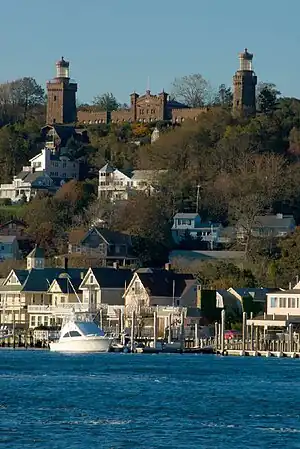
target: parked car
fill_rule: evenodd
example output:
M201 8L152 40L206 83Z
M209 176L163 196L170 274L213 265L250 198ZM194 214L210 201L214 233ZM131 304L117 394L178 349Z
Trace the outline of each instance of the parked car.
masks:
M224 338L227 340L237 339L241 337L241 332L234 330L226 330L224 334Z

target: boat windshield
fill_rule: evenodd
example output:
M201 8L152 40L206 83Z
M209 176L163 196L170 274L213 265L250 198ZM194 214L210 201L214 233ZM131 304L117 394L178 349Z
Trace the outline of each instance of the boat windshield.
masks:
M80 332L84 335L91 335L104 336L104 332L93 322L75 322L76 326L79 328Z

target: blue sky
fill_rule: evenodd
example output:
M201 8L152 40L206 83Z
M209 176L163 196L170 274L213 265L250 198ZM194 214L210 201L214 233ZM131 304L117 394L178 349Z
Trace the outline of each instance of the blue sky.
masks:
M120 102L128 102L129 95L133 90L144 93L149 75L151 92L169 91L173 78L199 72L214 85L231 84L232 76L238 65L237 53L245 48L254 53L254 67L260 81L274 82L284 95L300 97L300 29L299 24L300 0L250 0L150 0L25 0L10 0L1 4L0 31L2 45L1 50L0 82L32 75L41 85L54 76L56 60L63 56L71 62L71 75L79 84L78 100L91 101L94 95L108 91L114 92Z

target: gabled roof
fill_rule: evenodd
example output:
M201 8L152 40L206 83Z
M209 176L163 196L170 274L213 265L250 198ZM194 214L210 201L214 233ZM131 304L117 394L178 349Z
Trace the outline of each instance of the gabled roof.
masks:
M54 279L57 279L61 275L65 273L70 276L72 283L72 279L79 279L87 273L87 269L75 268L70 268L66 270L62 268L46 268L42 269L32 269L28 271L28 275L23 285L22 291L32 292L37 291L46 292L49 288Z
M100 268L92 268L91 270L97 282L101 288L114 288L125 289L125 285L128 286L133 276L133 273L131 269L120 268L118 269L107 267L102 267Z
M35 248L26 256L29 258L36 258L41 259L45 258L45 254L44 249L41 248L37 246L35 246Z
M70 279L69 281L68 277L62 278L57 277L55 280L59 286L62 293L66 294L71 293L71 294L74 293L74 289L77 294L79 291L79 287L82 282L82 279L78 278L79 279Z
M135 170L132 172L132 176L131 179L134 180L140 180L149 181L149 182L153 181L160 175L167 172L167 170Z
M41 129L43 130L47 131L46 130L54 129L56 133L62 141L63 140L68 140L72 135L76 133L75 127L74 126L66 125L62 125L55 124L51 125L47 125Z
M145 270L137 270L136 272L143 285L149 292L150 296L172 297L174 288L175 287L175 297L181 297L186 289L190 288L192 282L197 282L192 274L188 274L176 273L171 270L159 269L151 269Z
M0 243L8 244L12 244L16 239L16 236L14 235L7 235L9 236L4 235L0 235Z
M10 220L2 224L0 224L0 232L1 230L1 229L6 227L13 223L19 226L27 227L26 226L26 224L22 221L18 219L13 219L11 220Z
M79 244L83 239L86 235L88 231L84 229L80 228L76 229L74 229L69 232L69 243L72 244Z
M20 179L24 182L32 183L32 184L38 181L38 180L42 181L44 177L45 178L48 180L51 179L49 175L44 171L33 171L35 172L29 171L24 171L26 170L22 171L14 178Z
M114 168L109 164L108 163L104 165L99 171L99 172L112 173L115 171L115 168Z
M258 216L256 217L253 225L252 228L284 228L288 229L294 227L295 227L295 221L293 215L287 215L279 214L275 215L267 214L269 215L264 215ZM237 224L237 226L243 226L243 220L240 220Z
M113 245L131 245L131 237L127 234L115 231L112 231L106 228L94 227L94 228L97 232L108 244Z

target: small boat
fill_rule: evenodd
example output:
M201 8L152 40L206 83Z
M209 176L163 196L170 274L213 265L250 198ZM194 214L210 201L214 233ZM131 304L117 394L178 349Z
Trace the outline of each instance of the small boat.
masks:
M74 314L64 321L60 333L59 341L49 343L50 349L52 351L58 352L75 353L108 352L112 343L113 339L109 337L105 336L104 332L91 320L77 320Z

